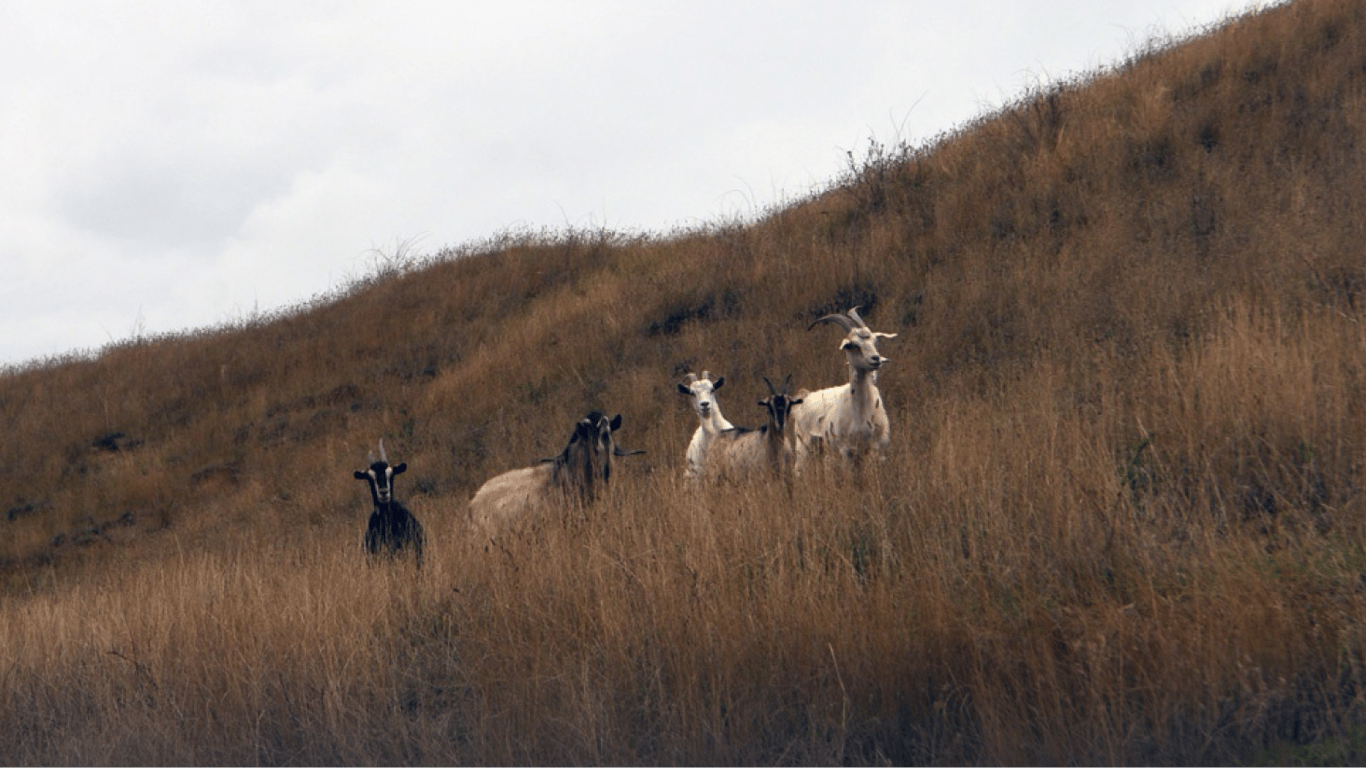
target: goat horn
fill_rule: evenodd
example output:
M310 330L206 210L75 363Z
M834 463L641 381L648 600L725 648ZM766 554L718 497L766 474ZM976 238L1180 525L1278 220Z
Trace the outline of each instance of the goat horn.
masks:
M771 395L776 396L779 394L773 385L767 377L762 377L769 390Z
M711 375L708 370L704 370L701 375L701 380L711 380Z
M838 324L847 332L854 330L856 327L854 320L847 316L840 314L830 314L820 318L814 322L808 327L808 331L820 324L830 322Z
M690 372L685 375L685 382L689 385L696 382L698 378L695 373Z
M379 446L381 461L387 464L388 462L387 456L384 446L382 437L379 442Z
M859 315L857 310L861 307L855 306L848 311L848 314L860 327L869 328Z

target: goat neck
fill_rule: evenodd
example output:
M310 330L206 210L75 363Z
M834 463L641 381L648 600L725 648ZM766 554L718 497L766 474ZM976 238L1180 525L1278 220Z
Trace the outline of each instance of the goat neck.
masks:
M858 366L851 360L849 364L850 374L850 397L860 411L870 408L878 399L876 384L877 374L877 369L862 367Z

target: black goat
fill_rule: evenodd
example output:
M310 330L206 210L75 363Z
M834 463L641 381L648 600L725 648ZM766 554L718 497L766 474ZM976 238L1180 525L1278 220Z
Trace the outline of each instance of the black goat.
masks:
M355 471L354 478L367 480L374 504L374 510L370 516L364 542L364 549L371 558L383 552L391 557L397 555L400 550L409 547L413 550L417 567L421 568L425 539L422 526L415 516L393 497L393 478L406 470L406 463L389 466L381 439L380 444L381 460L372 462L367 471Z

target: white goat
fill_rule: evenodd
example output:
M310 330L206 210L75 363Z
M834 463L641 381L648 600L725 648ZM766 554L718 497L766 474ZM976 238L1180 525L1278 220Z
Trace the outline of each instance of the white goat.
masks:
M701 477L704 469L708 447L720 432L734 428L724 417L714 393L724 385L724 376L711 381L709 371L703 371L701 378L691 373L687 374L685 383L678 383L678 393L688 396L701 424L694 432L686 454L687 465L685 479L696 480Z
M894 338L897 334L871 331L858 314L855 306L846 315L832 314L820 318L809 326L808 331L823 323L836 323L847 332L839 348L845 352L850 370L850 381L846 384L813 392L804 391L797 393L806 403L796 416L795 425L799 441L812 453L827 449L839 451L845 458L856 463L872 450L881 452L890 441L890 424L876 383L877 371L889 361L878 353L875 342L880 338Z
M543 459L538 465L509 471L490 479L476 493L469 505L470 522L491 538L516 519L551 507L576 503L587 505L596 499L610 479L613 457L640 454L644 451L627 451L615 445L612 435L621 425L622 418L619 414L610 420L601 413L594 411L576 423L574 432L564 450L554 459Z
M804 401L799 398L793 399L788 396L789 374L780 392L765 378L771 396L758 402L766 409L768 418L767 424L755 430L739 427L722 431L711 445L708 460L708 475L743 481L754 480L765 476L790 479L796 465L798 448L788 427L793 408Z

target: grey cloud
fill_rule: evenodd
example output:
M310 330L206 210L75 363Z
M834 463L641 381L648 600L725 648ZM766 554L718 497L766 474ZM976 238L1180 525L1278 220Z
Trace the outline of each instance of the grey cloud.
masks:
M281 169L266 167L219 167L212 163L177 163L136 161L111 163L57 194L59 214L74 228L95 236L115 238L130 245L158 249L177 249L212 246L235 234L257 203L284 192L289 186L288 173Z

